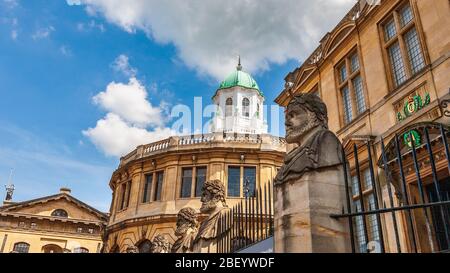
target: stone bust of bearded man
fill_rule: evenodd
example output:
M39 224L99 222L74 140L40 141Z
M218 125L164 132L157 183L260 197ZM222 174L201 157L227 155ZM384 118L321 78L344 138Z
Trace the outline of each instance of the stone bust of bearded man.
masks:
M301 94L295 96L287 106L285 117L286 137L287 142L299 145L287 154L283 165L277 175L274 181L274 185L279 185L291 180L295 180L299 179L307 172L312 171L316 171L320 169L336 167L343 163L341 148L341 143L334 133L328 130L328 119L326 106L318 96L313 94Z
M167 238L163 235L159 234L154 238L151 246L150 253L170 253L171 246L170 243Z
M215 239L220 235L227 231L219 229L219 218L230 210L227 205L225 199L225 188L223 184L220 180L207 180L202 187L202 195L201 199L202 205L199 212L208 213L208 217L202 222L194 242L193 248L195 253L215 253L217 250L217 244Z
M171 253L185 253L192 252L192 244L197 234L198 230L197 212L193 208L187 207L180 210L177 216L177 221L175 235L179 237L172 247Z

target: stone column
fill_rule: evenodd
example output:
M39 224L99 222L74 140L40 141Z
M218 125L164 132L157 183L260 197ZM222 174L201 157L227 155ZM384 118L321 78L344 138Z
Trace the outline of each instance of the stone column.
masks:
M274 236L275 252L280 253L340 253L351 252L350 237L348 223L345 217L339 220L331 218L329 214L340 214L345 203L346 198L345 191L343 166L337 166L325 170L309 172L304 174L300 179L287 181L287 182L274 187Z

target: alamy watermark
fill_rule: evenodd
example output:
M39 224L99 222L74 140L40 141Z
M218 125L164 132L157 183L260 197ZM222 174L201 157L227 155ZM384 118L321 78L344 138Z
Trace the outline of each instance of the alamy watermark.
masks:
M217 118L224 120L226 111L216 104L211 104L203 105L203 97L194 97L193 108L183 104L177 104L170 109L170 120L172 123L171 129L178 134L183 135L210 133ZM264 105L260 109L251 111L256 108L252 107L249 107L247 116L244 113L243 105L232 105L231 114L226 116L238 123L240 118L251 120L258 119L262 116L263 123L268 125L268 133L274 135L279 135L281 127L280 124L280 119L284 112L283 108L275 104L270 105Z

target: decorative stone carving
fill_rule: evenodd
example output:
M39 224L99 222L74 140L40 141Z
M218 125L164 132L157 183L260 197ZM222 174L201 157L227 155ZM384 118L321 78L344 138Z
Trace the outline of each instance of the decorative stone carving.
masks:
M208 217L202 222L194 242L193 248L195 253L213 253L217 252L217 244L215 239L223 232L227 230L220 231L218 226L220 217L229 211L225 198L225 189L223 183L219 180L210 180L205 182L202 188L202 195L201 199L202 205L200 209L201 213L207 213Z
M133 246L129 246L126 250L126 253L139 253L139 250L137 246L131 245Z
M171 247L171 246L167 238L163 235L157 235L154 239L152 243L151 251L149 252L154 253L170 253Z
M330 214L339 213L344 205L345 193L342 151L341 143L334 133L328 130L328 119L326 106L319 97L313 94L301 94L294 97L288 105L286 113L286 142L299 145L286 155L284 164L276 176L274 183L274 198L275 252L345 252L349 249L347 225L329 217Z
M179 237L172 247L172 253L188 253L192 251L193 242L197 234L198 230L197 212L193 208L187 207L180 210L177 216L177 228L174 234Z

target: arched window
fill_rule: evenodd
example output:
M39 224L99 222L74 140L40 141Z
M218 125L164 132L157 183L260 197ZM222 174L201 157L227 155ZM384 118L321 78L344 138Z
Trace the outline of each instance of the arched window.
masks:
M83 247L78 247L74 249L73 253L89 253L89 250Z
M28 253L29 251L29 247L31 246L27 243L23 242L19 242L14 244L14 247L13 251L17 253Z
M151 248L152 244L151 241L147 240L145 240L141 242L138 245L139 253L150 253Z
M53 211L51 215L52 216L58 217L62 217L67 218L68 216L68 215L67 211L66 211L62 209L57 209Z
M49 245L45 245L42 249L42 252L45 253L63 253L63 249L59 246L54 244L47 244Z
M250 104L250 102L248 98L244 98L242 102L242 112L244 117L248 117L250 116L249 112L250 114L250 108L249 110L250 106L249 108Z
M261 104L257 103L257 107L256 116L258 119L260 116L260 105Z
M228 98L226 101L226 105L225 114L226 117L231 116L232 116L233 112L233 102L232 98Z

